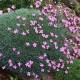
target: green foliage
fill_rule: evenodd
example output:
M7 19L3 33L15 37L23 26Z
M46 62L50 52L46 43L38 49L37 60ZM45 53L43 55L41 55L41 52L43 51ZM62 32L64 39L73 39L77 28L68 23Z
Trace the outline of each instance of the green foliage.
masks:
M12 2L9 0L1 0L0 3L0 9L4 10L3 9L11 6L9 5L12 5Z
M16 7L16 9L22 8L26 8L27 6L27 9L30 5L31 3L32 5L33 0L4 0L0 1L0 9L4 10L5 9L12 6L13 5L17 6Z
M8 76L10 76L10 80L18 80L18 77L16 77L18 76L14 77L10 75Z
M70 4L69 6L71 9L75 9L76 5L74 4Z
M75 59L73 64L67 66L69 66L70 67L69 72L70 73L66 74L62 71L58 72L55 72L55 80L59 80L61 78L63 80L79 80L80 78L80 60L76 59Z
M52 49L53 47L53 45L49 43L49 39L44 39L50 44L51 48L47 50L41 49L41 46L37 46L39 47L35 49L32 47L25 48L27 47L23 45L26 44L23 42L30 41L32 43L36 41L39 43L37 44L41 44L42 41L44 41L42 37L40 35L38 38L37 34L35 34L33 30L29 25L30 22L28 21L33 20L38 20L39 17L37 16L32 18L32 13L37 13L35 14L39 13L35 10L23 9L19 9L21 10L18 10L14 12L4 14L0 16L0 52L4 53L3 55L5 56L2 58L0 58L1 64L0 62L0 66L4 65L8 65L7 61L9 60L7 59L12 59L14 63L15 64L19 62L20 61L22 63L26 63L26 61L28 61L30 59L34 61L35 62L36 62L34 67L30 70L35 72L38 73L42 74L39 72L40 68L38 65L39 61L36 57L38 57L38 56L43 54L44 52L49 53L48 56L49 59L52 60L54 59L55 60L58 62L58 60L60 57L64 59L66 59L64 54L63 54L58 50ZM26 36L15 35L9 32L8 29L9 27L13 29L17 28L16 27L16 24L19 23L21 24L24 23L26 24L26 29L27 27L30 31L31 33L32 34L26 37ZM60 36L56 39L52 38L58 42L61 40L64 40L63 36L62 38L61 35L62 34L65 36L66 35L62 33L65 33L66 32L62 30L64 29L58 29L56 30L55 28L54 33L55 33L59 35ZM45 21L43 22L44 26L44 32L50 34L48 33L53 32L53 28L49 27L51 28L47 27L48 20L44 17ZM12 47L13 49L15 47L19 50L23 52L20 54L22 55L18 56L12 51ZM18 23L18 19L17 21L16 16L18 16L18 15L26 17L27 20L23 22L21 19ZM13 72L17 72L15 71L19 72L20 70L20 68L19 68L15 70L14 69L7 66L7 69L9 69L13 71ZM30 69L25 69L27 68L24 66L22 66L23 69L22 74L24 75L26 74L26 70L28 71ZM44 66L48 66L46 64L43 60L42 64L43 63L46 65ZM62 26L59 24L62 24L58 22L58 26ZM60 44L59 47L63 45L61 44ZM41 23L42 22L38 23L41 24ZM45 67L46 69L48 68L46 67Z
M26 75L26 72L29 71L37 73L41 75L39 63L42 62L45 66L45 68L43 69L47 70L49 68L46 63L45 60L41 61L37 58L41 55L43 55L44 51L46 53L48 53L46 59L48 58L49 60L53 60L57 62L58 64L59 58L61 58L65 61L67 60L66 56L60 52L60 47L64 46L63 45L63 43L60 44L60 41L63 41L64 43L64 38L69 36L66 33L67 28L63 28L60 26L64 25L60 22L59 21L52 24L57 24L58 28L56 29L52 27L48 26L48 24L49 20L44 16L42 14L42 16L44 19L44 21L39 21L39 18L38 11L31 9L33 10L27 9L19 9L21 10L17 10L14 12L6 13L2 15L0 15L0 52L3 53L3 57L1 58L0 59L1 62L0 63L1 68L4 64L6 67L6 69L8 69L12 71L13 72L17 72L23 74L21 75ZM39 35L35 33L32 26L30 26L30 20L36 20L39 24L43 24L45 26L43 27L44 33L49 34L51 32L53 32L58 35L58 38L52 38L54 41L58 42L59 49L57 50L54 49L53 47L54 47L49 41L51 38L50 36L48 39L44 39ZM16 35L8 31L8 28L12 28L12 30L16 29L17 28L16 24L19 23L22 25L22 24L26 24L26 26L24 30L28 29L30 30L30 34L27 36L23 36L19 34L16 34ZM13 64L17 64L19 62L23 63L23 65L14 70L12 67L9 67L8 62L9 59L12 59L13 63ZM39 46L36 48L31 47L33 46L27 47L25 46L25 42L27 41L31 42L29 43L37 42ZM30 69L26 68L25 64L27 60L31 60L35 62L32 68ZM50 48L47 50L45 50L41 48L41 44L44 40L45 41L50 45ZM21 51L21 54L18 56L14 51L13 53L12 48L16 48ZM17 16L26 17L26 21L22 21L21 19L19 20L16 19ZM60 74L58 74L58 76L61 75L60 76L64 77L63 74L63 70L61 70ZM38 16L32 17L32 16L33 12L34 13ZM22 31L23 29L23 27L21 27L20 26L19 31ZM60 15L56 17L60 17L57 19L61 19ZM51 68L50 70L52 70ZM67 78L66 80L68 80Z
M56 0L56 3L58 3L62 0Z
M22 8L29 7L33 0L12 0L12 2L16 7L17 8Z
M25 10L27 9L22 9L14 12L8 13L6 13L2 15L0 15L0 20L1 18L0 23L0 38L1 36L0 41L0 52L6 53L5 52L7 53L3 55L5 56L1 59L0 57L1 64L0 65L0 66L4 65L2 64L7 65L7 61L5 60L8 60L10 57L10 55L13 60L15 64L17 62L19 61L19 58L21 62L25 62L26 60L27 59L28 61L29 57L27 58L27 57L28 55L26 53L25 56L23 52L23 56L17 57L15 55L12 51L13 50L10 50L13 44L19 44L19 45L23 44L23 41L25 40L24 38L22 42L21 38L20 38L20 42L18 43L16 43L18 38L19 38L19 36L14 37L14 35L8 32L8 27L10 27L14 28L15 27L17 23L16 16L20 15L21 16L27 17L27 22L28 20L27 24L28 24L30 19L32 19L31 16L32 13L37 13L36 10L31 10L29 9ZM22 49L24 51L21 47L17 46L18 49ZM15 70L11 68L11 71L12 69L14 73L15 71ZM17 72L20 70L18 67ZM25 69L23 73L24 75L25 71ZM9 67L6 68L9 69ZM26 69L26 68L27 67L23 68ZM15 61L14 59L15 57ZM14 46L15 48L15 45ZM26 49L25 50L26 52Z

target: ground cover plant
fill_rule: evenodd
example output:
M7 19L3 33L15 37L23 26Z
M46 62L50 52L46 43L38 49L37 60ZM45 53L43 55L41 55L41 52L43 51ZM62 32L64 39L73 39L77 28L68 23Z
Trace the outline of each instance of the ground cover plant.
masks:
M11 13L6 13L2 15L0 15L0 62L0 67L2 67L2 69L8 69L12 71L12 72L16 72L21 74L25 76L33 76L36 78L44 74L47 74L51 72L52 70L58 72L58 71L62 71L63 73L68 74L69 68L70 70L69 65L73 63L75 58L77 57L78 59L80 56L80 49L78 48L78 44L80 44L80 36L79 32L80 28L79 29L80 18L76 16L73 14L69 14L70 10L66 6L63 10L62 7L63 7L60 3L57 7L57 8L54 7L50 4L49 4L45 6L40 10L32 9L22 9L10 12ZM39 1L35 3L35 7L37 8L40 6L41 2L39 2ZM62 12L64 13L61 13Z

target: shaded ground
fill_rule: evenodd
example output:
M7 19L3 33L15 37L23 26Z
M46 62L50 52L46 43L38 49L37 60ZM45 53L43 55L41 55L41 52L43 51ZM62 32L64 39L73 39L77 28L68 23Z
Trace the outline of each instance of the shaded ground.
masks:
M0 68L0 80L10 80L10 79L9 75L16 76L16 74L14 74L10 71L8 70L4 70ZM18 77L16 80L51 80L52 79L53 80L54 77L49 75L45 76L44 76L40 79L28 78L27 77L23 78L19 76ZM62 80L61 78L60 80ZM14 78L14 77L13 76L13 78Z
M8 74L12 72L4 70L3 71L0 67L0 80L9 80L9 78Z

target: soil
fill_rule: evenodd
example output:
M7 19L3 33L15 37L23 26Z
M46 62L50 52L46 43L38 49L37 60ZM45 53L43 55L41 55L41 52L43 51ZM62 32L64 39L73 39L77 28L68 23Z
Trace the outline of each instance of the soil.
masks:
M11 72L7 70L4 70L0 68L0 80L9 80L9 78L8 74Z

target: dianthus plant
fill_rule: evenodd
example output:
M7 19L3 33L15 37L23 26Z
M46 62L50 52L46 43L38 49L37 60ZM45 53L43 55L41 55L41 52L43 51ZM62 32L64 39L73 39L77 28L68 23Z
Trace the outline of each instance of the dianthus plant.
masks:
M76 57L80 57L80 50L77 45L80 44L80 36L79 32L80 28L78 24L80 22L80 18L74 15L75 14L70 14L69 9L70 8L65 7L63 10L62 7L63 7L60 3L56 8L51 5L52 4L48 4L45 6L40 10L36 10L37 12L27 16L28 17L21 16L19 15L15 17L17 19L17 23L13 28L11 27L8 28L8 32L12 35L9 36L11 37L8 42L7 48L0 51L0 60L5 59L5 63L7 64L2 65L3 70L4 69L6 68L11 70L16 71L27 76L32 76L36 77L36 78L45 73L50 73L51 70L56 71L64 70L64 73L68 73L69 68L69 64L72 64L74 60ZM39 4L39 1L35 3L35 5L38 9L40 2ZM7 57L6 59L4 58ZM29 18L30 17L32 18Z

